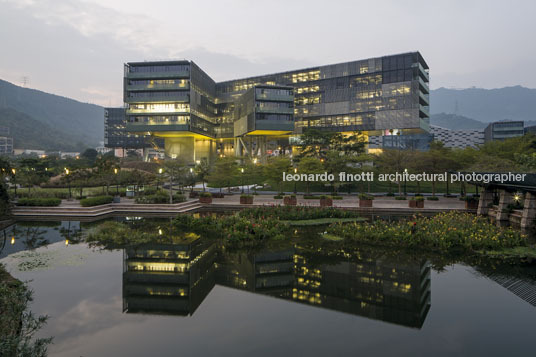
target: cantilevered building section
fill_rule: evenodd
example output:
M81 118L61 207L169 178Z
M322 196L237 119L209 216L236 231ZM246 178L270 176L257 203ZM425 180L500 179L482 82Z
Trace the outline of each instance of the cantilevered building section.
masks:
M172 157L180 157L190 162L227 155L255 155L261 158L281 147L288 147L307 128L346 133L360 130L366 136L379 136L381 145L387 147L415 148L415 143L424 148L429 140L429 84L428 66L418 51L403 54L317 67L216 83L192 61L131 62L125 65L124 99L127 107L127 131L165 138L166 153Z

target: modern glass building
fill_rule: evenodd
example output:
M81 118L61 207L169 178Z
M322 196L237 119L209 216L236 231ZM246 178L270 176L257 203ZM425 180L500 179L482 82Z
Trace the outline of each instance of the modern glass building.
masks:
M131 133L126 130L126 123L125 108L104 108L104 124L105 124L104 147L108 148L128 150L133 149L141 149L151 147L163 146L163 139L158 138L136 133Z
M419 52L407 53L310 68L216 83L192 61L131 62L124 65L124 98L126 109L126 130L131 133L165 138L166 153L172 157L181 157L190 162L225 155L255 155L262 159L282 147L289 147L290 138L299 136L307 128L341 132L361 131L365 136L398 136L397 142L405 142L404 136L409 135L413 141L429 136L429 68ZM382 139L381 142L395 142Z

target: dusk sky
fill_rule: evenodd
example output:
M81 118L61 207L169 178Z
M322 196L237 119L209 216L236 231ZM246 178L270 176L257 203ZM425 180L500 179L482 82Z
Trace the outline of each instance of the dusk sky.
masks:
M0 0L0 78L21 86L23 76L28 78L28 87L106 106L122 106L123 62L162 59L189 59L195 62L217 81L418 50L424 57L431 69L431 87L472 87L495 88L515 85L536 88L536 43L535 1L416 1L410 0L358 1L274 0L265 2L240 0L233 1L113 0Z

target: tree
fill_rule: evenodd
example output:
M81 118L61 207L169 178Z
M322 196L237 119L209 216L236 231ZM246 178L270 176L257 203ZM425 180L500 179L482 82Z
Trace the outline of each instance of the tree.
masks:
M321 159L325 159L328 151L329 151L332 143L332 139L335 134L330 132L321 131L317 129L308 129L303 132L300 138L300 144L296 146L299 148L299 154L297 155L297 159L300 160L305 157L311 157Z
M455 169L455 162L449 158L449 149L445 148L443 142L435 141L430 144L430 150L423 153L422 157L423 167L427 172L433 174L437 174L442 173L450 169ZM432 184L432 195L435 196L436 190L436 183L435 176L431 176L433 177Z
M186 168L185 164L182 160L178 159L170 159L163 162L164 171L163 174L168 178L169 184L169 199L170 203L173 203L173 185L180 177L184 172Z
M207 159L206 158L202 158L199 163L195 166L194 170L196 175L198 179L202 181L203 189L204 193L205 191L205 185L207 178L208 177L210 173L210 169L211 169Z
M289 158L285 157L272 157L264 167L264 175L270 184L274 187L279 184L279 192L282 192L283 190L282 184L283 182L282 178L283 172L291 172L292 168L291 162Z
M20 183L27 186L29 194L32 187L48 180L48 178L45 174L45 169L42 162L36 158L24 158L19 161L19 168L16 174Z
M305 157L312 157L320 159L327 159L329 151L336 151L348 156L354 156L359 155L365 152L366 142L365 137L359 132L354 132L349 135L346 135L341 133L327 132L316 129L307 129L300 138L301 143L298 145L299 151L297 158L298 161Z
M113 156L100 156L96 159L95 164L96 172L99 177L103 179L106 187L106 194L109 194L109 189L112 179L115 174L115 169L118 168L118 159ZM117 177L115 179L115 180L117 184Z
M299 161L298 168L299 173L310 175L308 174L318 174L322 172L324 168L323 167L322 162L315 158L311 157L305 157ZM306 193L310 195L310 182L308 179L306 182Z
M397 149L384 149L382 153L377 156L376 163L379 169L384 173L392 173L397 172L402 174L409 164L411 155L409 151ZM399 195L401 195L402 191L401 186L401 182L400 180L397 182Z
M89 148L85 150L80 156L88 162L91 167L95 162L99 154L96 150L92 148Z
M82 198L83 196L83 189L88 186L88 183L90 179L93 175L91 169L77 169L69 173L69 179L71 180L71 184L74 184L74 186L78 186L79 190L79 197Z
M212 170L207 179L210 185L214 187L219 187L221 193L221 189L224 185L228 187L228 192L230 192L230 188L231 184L236 182L239 171L238 165L235 158L229 157L223 157L217 159Z

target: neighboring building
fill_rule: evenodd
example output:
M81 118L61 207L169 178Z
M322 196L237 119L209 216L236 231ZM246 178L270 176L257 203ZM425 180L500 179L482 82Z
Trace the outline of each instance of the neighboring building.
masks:
M41 157L45 157L46 156L46 152L45 150L25 149L14 149L14 154L17 155L33 155Z
M9 127L0 127L0 155L13 155L14 153L13 143L13 139L10 135L10 131Z
M496 140L502 140L515 137L523 136L525 132L524 127L524 121L501 121L491 123L485 128L484 133L484 138L486 142Z
M59 152L59 154L61 159L70 158L74 158L79 159L80 155L80 152Z
M525 132L525 134L529 133L536 134L536 126L529 126L524 128Z
M443 143L445 147L450 148L457 148L476 147L480 145L484 144L484 132L481 130L453 130L437 126L430 126L430 130L435 140L439 141Z
M263 159L270 153L289 150L292 140L308 128L346 133L360 130L364 136L391 136L395 132L402 135L395 140L381 140L382 144L412 146L408 143L426 144L429 140L429 81L428 66L419 52L403 54L310 68L216 83L192 61L131 62L124 65L124 98L126 109L126 133L164 138L166 154L172 157L182 157L191 163L205 157L210 160L217 156L230 155L256 155ZM108 124L108 141L110 143L112 127Z
M125 108L104 108L104 121L105 125L104 142L104 148L116 149L116 156L125 157L128 150L132 150L143 149L151 147L163 147L163 139L156 139L146 135L130 133L126 131L126 123Z
M113 149L112 148L108 148L103 146L98 146L100 147L96 147L95 149L98 153L103 155L109 152L113 151Z

